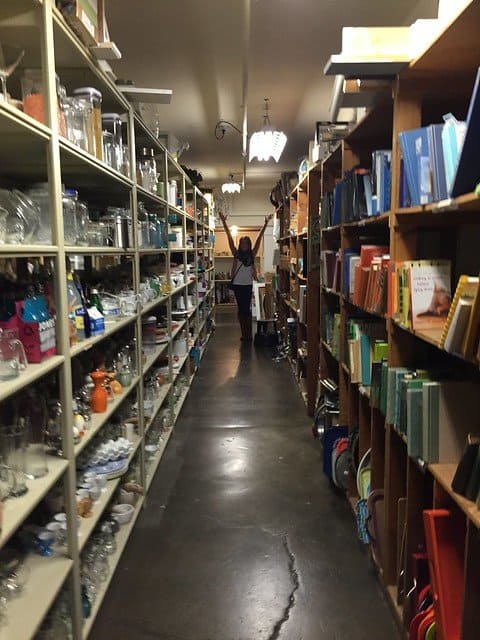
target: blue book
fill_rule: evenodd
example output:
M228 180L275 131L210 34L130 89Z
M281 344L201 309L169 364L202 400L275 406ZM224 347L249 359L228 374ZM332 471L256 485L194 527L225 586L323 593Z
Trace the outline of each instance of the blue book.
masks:
M381 182L380 205L379 212L381 213L389 211L390 207L391 181L391 152L382 152L382 171Z
M454 179L451 191L451 197L457 197L463 194L473 192L480 181L480 165L478 160L478 156L480 145L480 68L477 72L476 79L469 107L466 123L466 130L465 137Z
M445 168L445 163L443 151L442 135L444 124L429 125L427 133L431 171L432 173L433 201L439 201L448 198L448 193Z
M338 181L335 186L334 195L334 199L332 221L332 227L340 224L342 220L340 219L342 218L343 182L342 181Z
M426 190L421 188L421 179L426 177L427 172L428 154L428 141L426 128L420 128L399 133L399 140L402 152L404 163L407 182L411 200L411 206L418 206L427 202L426 194Z
M354 255L359 255L357 251L350 249L344 249L342 253L343 271L343 284L342 291L344 295L348 298L349 297L350 271L350 257Z

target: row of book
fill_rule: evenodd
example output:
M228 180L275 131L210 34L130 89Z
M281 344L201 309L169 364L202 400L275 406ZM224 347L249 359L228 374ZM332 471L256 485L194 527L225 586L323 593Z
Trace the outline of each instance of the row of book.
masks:
M390 261L389 246L365 244L360 247L360 252L348 249L343 251L343 295L354 304L373 314L384 315L386 311L387 301L387 286L388 266Z
M466 438L470 430L480 427L480 417L477 410L480 385L479 381L449 380L433 372L399 367L389 367L387 361L377 361L372 363L371 403L385 415L386 422L407 438L408 454L414 458L419 458L428 463L458 463L462 455Z
M388 357L388 346L385 323L374 320L369 320L349 319L347 325L348 363L350 374L351 383L359 383L365 386L370 386L372 375L372 363L376 361L382 361Z
M327 344L334 356L338 359L340 351L340 332L341 318L340 313L331 313L328 309L324 309L322 314L321 333L323 341Z
M378 215L390 209L391 176L391 150L378 150L373 152L371 168L362 167L358 166L345 172L342 180L337 181L334 191L326 193L323 197L320 204L320 217L321 227L325 228Z
M480 180L480 171L477 160L478 139L480 124L480 70L479 70L471 99L466 122L459 121L451 114L444 115L444 123L437 124L398 133L402 156L400 202L400 206L418 206L472 192Z

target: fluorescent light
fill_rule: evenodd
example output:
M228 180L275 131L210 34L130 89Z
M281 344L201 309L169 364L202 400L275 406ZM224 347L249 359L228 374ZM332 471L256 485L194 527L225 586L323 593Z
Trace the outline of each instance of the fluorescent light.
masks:
M238 234L238 230L239 232L238 226L234 225L231 226L231 231L232 237L236 237Z

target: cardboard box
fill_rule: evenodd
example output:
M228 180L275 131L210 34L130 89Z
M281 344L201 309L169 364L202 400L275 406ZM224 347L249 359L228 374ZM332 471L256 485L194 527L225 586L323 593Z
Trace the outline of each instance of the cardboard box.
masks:
M104 25L103 4L99 7L99 0L74 0L70 1L60 0L59 4L62 12L66 20L72 29L86 46L96 46L100 41L100 25Z

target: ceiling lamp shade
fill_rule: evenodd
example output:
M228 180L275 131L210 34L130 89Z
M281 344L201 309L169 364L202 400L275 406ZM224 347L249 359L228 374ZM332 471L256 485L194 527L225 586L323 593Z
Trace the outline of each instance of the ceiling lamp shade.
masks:
M249 162L256 158L260 161L267 161L271 158L278 162L287 142L287 137L283 132L274 130L271 126L268 114L269 107L267 97L265 100L265 110L263 126L261 130L252 134L249 144Z
M222 193L228 193L232 194L241 192L241 185L233 180L233 174L230 174L230 181L228 182L223 183L221 189L222 189Z

